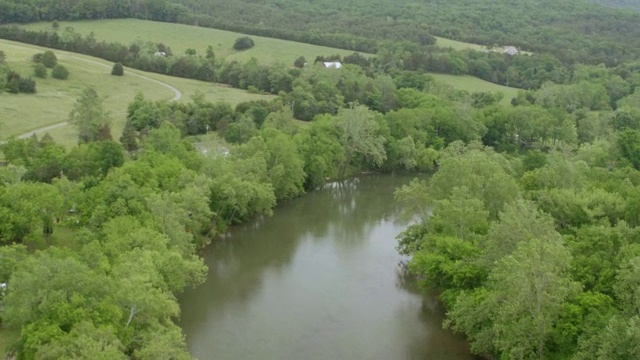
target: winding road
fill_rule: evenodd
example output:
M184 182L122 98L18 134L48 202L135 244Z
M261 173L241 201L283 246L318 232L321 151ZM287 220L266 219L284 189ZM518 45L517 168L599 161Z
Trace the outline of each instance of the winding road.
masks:
M179 89L167 83L139 74L132 72L129 70L127 74L140 78L147 81L153 82L170 90L174 93L174 97L170 100L175 101L182 99L183 93ZM67 121L63 122L57 123L35 129L17 136L17 138L22 139L28 138L34 135L40 134L63 126L67 125ZM97 61L92 60L74 56L70 56L70 58L99 66L107 69L111 69L111 66ZM4 143L4 141L0 141L0 144Z

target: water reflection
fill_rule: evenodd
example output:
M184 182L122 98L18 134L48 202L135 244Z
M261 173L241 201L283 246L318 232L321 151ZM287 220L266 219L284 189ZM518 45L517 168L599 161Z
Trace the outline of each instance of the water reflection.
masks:
M201 359L405 359L469 359L467 346L461 339L441 329L442 310L434 300L423 297L398 265L403 259L395 251L395 237L406 225L397 219L398 210L393 201L393 190L411 179L404 177L372 176L328 185L325 189L307 195L278 207L272 217L262 218L231 230L228 236L213 243L204 254L209 270L207 283L185 294L181 300L183 314L181 322L192 354Z

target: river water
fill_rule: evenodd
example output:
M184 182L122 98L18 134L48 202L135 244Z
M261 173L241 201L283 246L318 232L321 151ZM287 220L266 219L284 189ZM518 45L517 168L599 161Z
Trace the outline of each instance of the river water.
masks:
M394 189L408 182L409 177L374 175L332 184L323 189L282 204L274 210L274 214L231 229L224 239L214 241L203 254L210 269L206 283L181 295L182 323L191 355L201 360L216 359L307 359L311 360L352 359L401 359L468 360L472 358L464 339L442 329L443 310L434 297L420 295L412 279L405 276L399 263L404 260L395 250L396 236L408 225L398 219L398 207L393 200Z

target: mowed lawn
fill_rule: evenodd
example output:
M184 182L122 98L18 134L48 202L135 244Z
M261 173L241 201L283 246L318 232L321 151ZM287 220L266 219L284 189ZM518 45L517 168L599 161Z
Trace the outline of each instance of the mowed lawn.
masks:
M133 19L117 19L115 20L104 20L69 22L60 22L59 33L66 27L71 26L77 32L84 35L94 33L96 39L111 42L118 42L128 46L136 41L159 43L163 43L171 48L173 54L183 54L187 49L192 48L196 50L198 54L204 54L208 46L212 46L217 58L222 59L232 59L244 61L254 57L261 63L267 64L279 61L291 66L298 57L303 56L311 62L318 56L326 56L336 54L343 55L350 55L355 51L339 49L271 38L249 35L254 41L255 47L244 51L237 51L232 48L236 39L244 35L240 33L208 28L198 27L180 24L157 22ZM51 23L41 23L24 25L27 29L52 31Z
M70 72L69 79L64 81L51 78L37 79L37 94L0 94L0 140L19 135L50 125L65 122L76 100L87 86L93 86L104 100L106 108L111 112L113 121L112 132L115 139L120 137L126 119L125 115L127 107L137 93L142 92L147 98L155 100L166 99L174 99L176 95L174 91L153 80L173 86L182 94L181 101L188 101L197 91L202 92L207 100L213 101L224 100L234 105L240 102L257 99L269 99L273 97L249 93L243 90L235 89L223 85L144 72L125 68L125 76L119 77L110 75L111 63L96 58L58 50L53 50L58 58L58 62L66 67ZM31 76L33 72L31 58L34 54L48 49L10 41L0 40L0 50L5 51L9 67L24 76ZM48 131L56 140L66 145L73 145L77 138L77 132L69 125ZM131 75L135 73L154 80L145 79Z
M464 90L471 92L501 92L505 95L502 101L503 104L510 104L513 97L515 97L520 89L514 88L492 83L469 75L460 75L440 74L430 73L429 75L433 76L436 80L447 83L457 89Z

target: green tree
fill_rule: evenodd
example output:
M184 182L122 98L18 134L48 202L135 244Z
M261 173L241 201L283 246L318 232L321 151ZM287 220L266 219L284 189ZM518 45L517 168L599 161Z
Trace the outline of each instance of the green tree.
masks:
M103 101L98 95L94 88L88 87L83 92L76 102L69 116L69 124L78 128L79 134L79 143L85 143L103 140L110 139L110 126L111 120L109 112L105 109Z
M511 359L547 359L547 346L553 334L555 325L568 299L579 292L579 285L571 280L567 273L570 260L570 255L557 236L550 238L540 236L520 243L514 253L501 259L490 274L488 287L471 293L462 293L454 304L446 324L455 330L465 332L472 341L472 352L488 355L496 353Z
M111 73L111 75L119 76L123 76L124 74L124 70L123 66L121 62L116 62L113 66Z
M235 42L233 47L234 49L239 51L246 50L251 48L255 45L253 40L249 37L245 36L243 37L237 38Z
M47 69L43 64L39 63L33 66L34 70L34 75L38 78L46 78L47 76Z
M49 50L47 50L42 54L41 63L48 68L54 68L57 64L57 58L53 52Z
M304 56L299 56L294 62L294 66L298 68L302 68L305 66L306 62L306 60Z
M444 199L450 197L454 188L465 186L469 191L470 196L480 199L484 202L484 207L489 213L491 219L496 219L506 204L514 200L517 196L519 191L515 179L506 171L511 171L504 158L500 155L494 153L490 150L482 148L464 147L460 148L461 143L455 141L444 151L438 172L433 176L428 194L435 200Z
M51 72L51 76L56 79L63 80L64 80L68 79L69 75L69 71L62 65L58 64L53 67L53 68Z
M341 109L335 118L336 126L339 131L339 140L343 147L345 154L345 158L347 162L343 166L339 174L345 174L348 165L354 166L356 170L360 170L362 166L375 167L380 167L386 159L386 154L384 146L385 140L383 136L379 134L379 125L376 119L376 113L369 110L364 106L357 106L352 109Z

